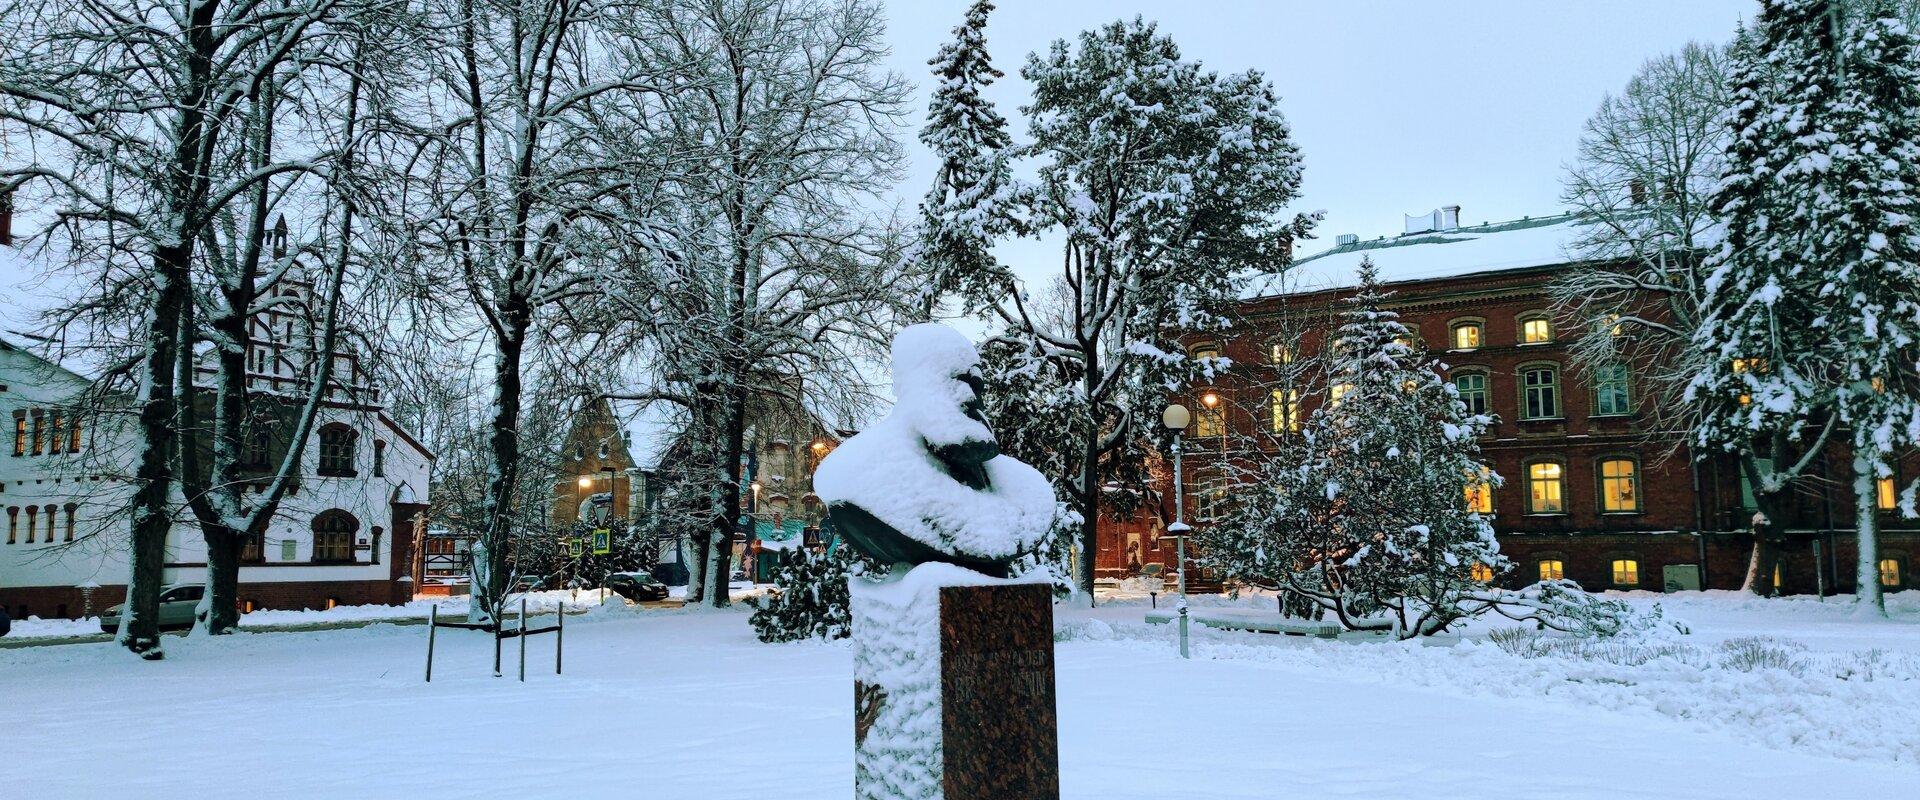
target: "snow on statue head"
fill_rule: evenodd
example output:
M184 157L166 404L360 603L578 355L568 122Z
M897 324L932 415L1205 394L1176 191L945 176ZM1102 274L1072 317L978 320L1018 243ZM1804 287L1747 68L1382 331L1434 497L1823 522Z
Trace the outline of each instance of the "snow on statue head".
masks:
M1000 452L982 414L977 350L962 334L944 325L928 323L906 327L895 339L892 356L896 405L884 419L840 445L819 464L813 480L816 494L827 503L834 527L861 551L882 561L911 564L941 560L991 575L1003 577L1010 561L1036 548L1053 523L1055 503L1052 487L1035 469Z

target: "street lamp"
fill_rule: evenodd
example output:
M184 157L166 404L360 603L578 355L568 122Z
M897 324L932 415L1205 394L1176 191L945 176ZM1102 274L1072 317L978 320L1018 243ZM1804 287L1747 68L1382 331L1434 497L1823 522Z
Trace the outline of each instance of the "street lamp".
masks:
M1162 424L1173 433L1172 449L1174 461L1173 481L1176 506L1176 518L1173 524L1169 525L1163 538L1174 538L1176 542L1176 563L1179 599L1177 604L1181 656L1189 659L1189 612L1186 590L1184 553L1186 540L1192 529L1184 522L1183 491L1181 469L1181 437L1190 420L1190 414L1184 406L1172 403L1163 411ZM1211 407L1219 398L1209 392L1203 400Z

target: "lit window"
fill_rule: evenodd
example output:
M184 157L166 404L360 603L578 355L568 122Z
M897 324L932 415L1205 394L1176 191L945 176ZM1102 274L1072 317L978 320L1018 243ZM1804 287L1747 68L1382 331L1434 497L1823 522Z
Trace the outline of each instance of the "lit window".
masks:
M1395 336L1392 341L1409 351L1413 351L1416 349L1417 337L1411 333Z
M1622 364L1610 364L1601 366L1595 369L1595 405L1594 414L1599 415L1624 415L1632 412L1628 368Z
M1617 586L1635 586L1639 584L1639 566L1637 560L1629 559L1617 559L1612 561L1612 583Z
M1472 513L1489 514L1493 512L1493 500L1490 469L1483 466L1475 474L1470 475L1465 485L1465 498L1467 510Z
M1488 410L1488 376L1479 372L1456 375L1453 381L1459 398L1469 414L1486 414Z
M1355 388L1350 384L1338 384L1329 388L1329 406L1337 406L1342 400L1347 395Z
M82 420L77 411L69 420L67 433L68 437L67 452L72 453L77 453L81 451L83 429Z
M1271 346L1271 363L1275 365L1282 365L1291 364L1295 358L1295 354L1292 348L1287 345L1276 343Z
M1536 366L1524 369L1522 373L1524 397L1523 414L1526 419L1546 419L1560 417L1558 374L1557 368L1550 366Z
M1610 313L1606 315L1605 323L1610 336L1617 337L1623 335L1623 325L1620 323L1621 315L1617 313Z
M15 410L14 415L14 433L13 456L24 456L27 452L28 431L25 410Z
M1539 581L1558 581L1564 579L1564 562L1557 559L1539 560L1538 567Z
M1888 511L1895 509L1897 505L1897 492L1895 479L1891 477L1883 477L1876 480L1876 505L1879 510Z
M329 510L323 512L314 519L313 526L314 535L313 562L344 562L353 560L353 539L358 524L350 514L337 510Z
M1273 389L1271 393L1271 411L1272 433L1292 433L1301 431L1300 402L1298 390Z
M1494 573L1490 566L1482 563L1476 563L1471 566L1470 576L1473 581L1481 583L1488 583L1494 580Z
M1482 326L1477 323L1462 323L1453 327L1453 345L1455 349L1474 349L1482 346Z
M1522 321L1521 342L1525 344L1538 344L1551 342L1553 338L1553 332L1550 320L1544 317L1537 317Z
M1194 435L1200 437L1214 437L1223 436L1225 431L1224 418L1224 409L1220 407L1208 407L1203 404L1194 415Z
M1528 512L1538 514L1551 514L1564 513L1564 469L1561 464L1553 462L1538 462L1528 465L1529 503Z
M1766 359L1758 359L1736 358L1731 361L1730 366L1731 372L1736 375L1748 373L1765 374L1768 370L1769 364ZM1743 406L1750 404L1752 399L1750 394L1742 393L1738 395L1738 403Z
M64 415L60 410L51 411L49 427L50 431L48 442L47 452L51 454L61 453L64 442Z
M1896 559L1879 559L1878 563L1879 583L1885 587L1902 587L1901 563Z
M1640 511L1636 463L1629 459L1610 459L1600 463L1601 485L1601 503L1603 512L1620 513Z
M35 409L30 412L32 423L31 446L31 455L42 455L44 448L44 414L40 409Z

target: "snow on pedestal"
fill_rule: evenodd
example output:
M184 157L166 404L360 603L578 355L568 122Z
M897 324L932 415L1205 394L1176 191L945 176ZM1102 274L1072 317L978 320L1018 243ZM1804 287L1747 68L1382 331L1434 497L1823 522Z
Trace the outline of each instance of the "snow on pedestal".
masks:
M854 577L850 584L855 648L855 783L857 800L924 800L947 797L945 704L954 700L943 695L943 660L942 589L954 587L990 587L1048 585L1044 576L998 580L951 564L932 562L897 571L883 582ZM1047 659L1045 692L1051 701L1051 659ZM1044 749L1054 749L1049 729ZM1044 632L1050 647L1051 626L1048 622Z

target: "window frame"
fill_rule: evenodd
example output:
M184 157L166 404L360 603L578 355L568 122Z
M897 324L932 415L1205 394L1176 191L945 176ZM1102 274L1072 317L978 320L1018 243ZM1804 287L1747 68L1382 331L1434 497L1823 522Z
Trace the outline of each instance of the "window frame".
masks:
M1638 589L1645 586L1645 571L1643 561L1636 553L1615 553L1607 555L1609 587L1617 589ZM1625 583L1619 580L1622 573L1620 567L1622 563L1631 564L1633 582Z
M1630 417L1636 413L1631 368L1624 362L1613 362L1595 367L1592 371L1590 416L1611 418L1616 417ZM1615 411L1607 411L1602 408L1603 391L1609 382L1602 377L1602 370L1619 370L1621 374L1619 382L1623 391L1625 410Z
M1521 313L1515 316L1516 345L1520 346L1531 347L1554 344L1557 340L1557 327L1554 323L1551 313L1543 310L1534 310ZM1527 328L1528 323L1542 322L1546 327L1546 338L1538 341L1529 341Z
M1600 514L1608 516L1623 515L1636 515L1645 513L1641 461L1637 456L1629 453L1602 454L1594 459L1594 477L1597 502ZM1625 463L1630 465L1631 474L1625 477L1630 483L1630 488L1633 505L1632 509L1608 509L1608 480L1619 480L1614 476L1605 475L1607 465L1613 463Z
M1269 393L1269 402L1270 432L1279 435L1299 434L1303 428L1301 397L1298 389L1288 388L1272 388Z
M1882 514L1889 514L1897 512L1899 507L1899 476L1896 464L1895 474L1883 477L1875 477L1875 509Z
M1469 316L1450 319L1447 326L1447 336L1448 350L1455 352L1467 352L1482 349L1487 346L1487 330L1486 319L1482 317ZM1465 327L1474 327L1477 331L1476 337L1477 343L1471 346L1460 346L1459 330Z
M332 422L323 426L315 434L318 440L316 474L329 477L357 477L355 466L359 434L346 424L338 422ZM329 436L344 436L344 442L336 440L330 441Z
M1534 573L1538 581L1559 580L1565 580L1566 568L1566 558L1562 555L1556 554L1540 554L1534 558ZM1548 564L1555 565L1555 577L1548 579L1543 568Z
M1541 456L1526 460L1522 465L1525 514L1529 516L1565 516L1569 514L1568 477L1568 463L1564 458L1551 456ZM1550 464L1560 469L1555 481L1558 485L1557 500L1559 506L1557 510L1541 510L1536 507L1534 492L1535 479L1534 467Z
M1490 479L1495 474L1490 464L1480 464L1478 474L1468 476L1463 493L1463 499L1466 503L1466 510L1470 513L1475 513L1485 518L1493 518L1497 513L1498 506L1496 498L1495 486ZM1485 511L1477 508L1468 494L1476 487L1481 489L1480 496L1484 498Z
M347 564L356 563L354 557L354 545L360 522L352 514L340 509L326 509L312 519L312 545L309 561L316 564ZM334 541L334 537L340 537L339 542ZM337 520L339 527L332 526Z
M1517 365L1515 371L1517 378L1516 384L1519 406L1517 412L1519 419L1523 421L1552 421L1565 419L1563 380L1563 368L1558 362L1544 361L1534 361ZM1552 383L1547 387L1552 393L1553 407L1550 414L1534 415L1530 411L1529 393L1539 387L1529 386L1529 375L1537 371L1546 371L1552 373Z
M1884 589L1900 590L1905 588L1907 578L1906 560L1903 556L1895 554L1883 554L1877 559L1876 568L1879 585ZM1894 581L1890 583L1886 582L1888 564L1892 564Z
M1465 406L1468 413L1492 415L1492 392L1491 369L1482 366L1474 365L1452 369L1448 382L1453 385L1457 396ZM1470 404L1466 403L1466 393L1460 389L1459 380L1468 377L1476 377L1480 379L1481 385L1478 391L1482 407L1480 411L1475 411Z

